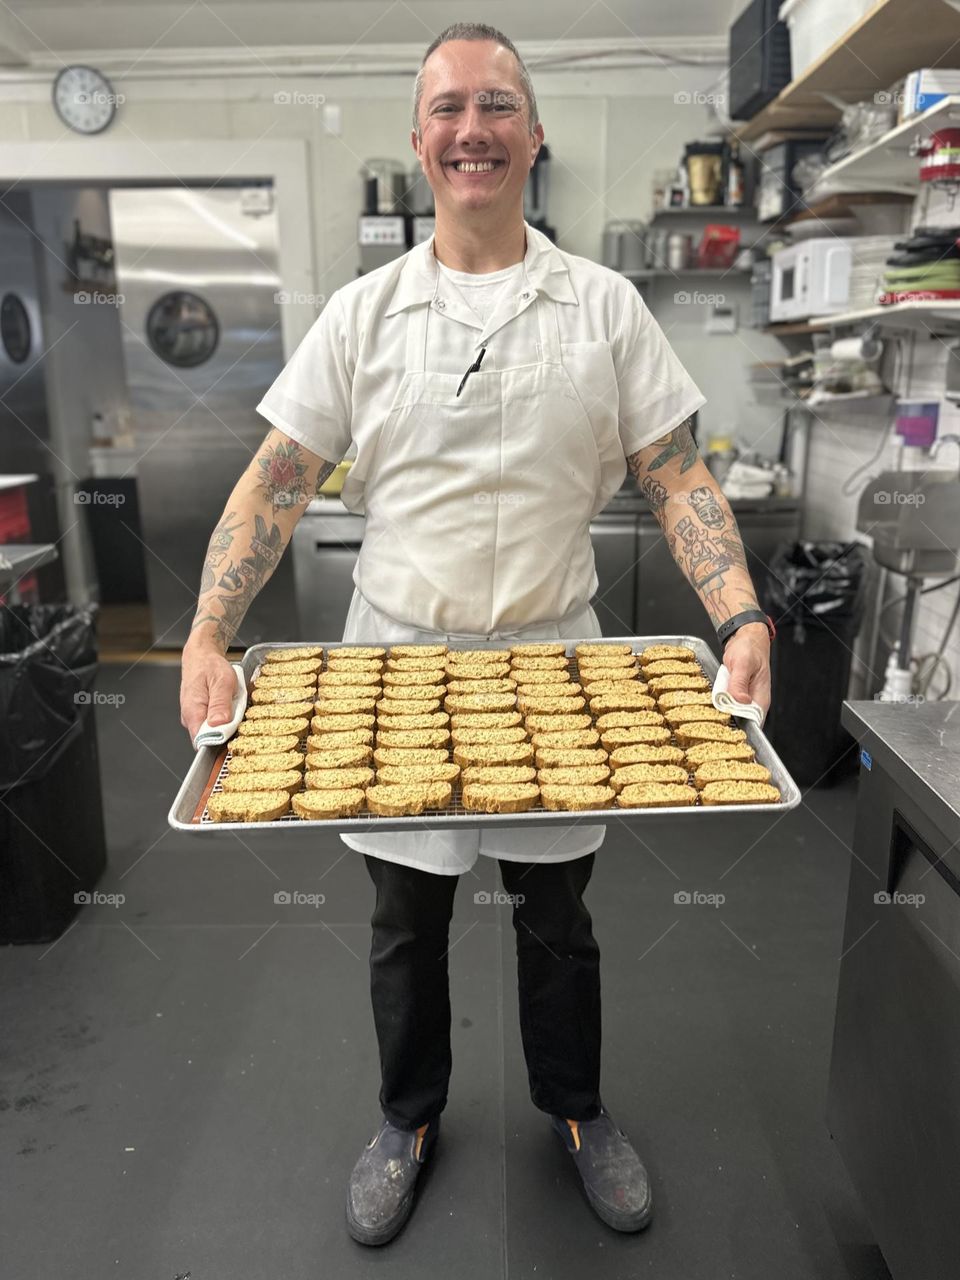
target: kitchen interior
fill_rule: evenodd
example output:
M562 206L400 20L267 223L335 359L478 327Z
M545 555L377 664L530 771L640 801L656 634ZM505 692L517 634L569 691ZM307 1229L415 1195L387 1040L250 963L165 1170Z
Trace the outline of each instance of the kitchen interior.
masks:
M231 489L267 431L254 408L337 288L404 255L433 234L433 195L409 147L410 88L424 47L449 21L491 21L511 35L531 68L546 136L524 193L524 218L561 247L629 278L708 401L691 423L698 448L734 510L762 607L776 622L769 738L804 793L801 807L774 822L715 823L715 838L617 828L599 853L591 905L604 952L606 1087L648 1143L664 1214L643 1238L615 1240L581 1217L524 1096L508 920L492 927L461 893L454 964L456 1109L451 1181L390 1253L398 1275L413 1274L434 1249L456 1276L627 1274L931 1280L956 1275L960 1230L947 1205L960 1150L960 874L960 329L960 9L948 0L692 0L573 5L283 3L265 20L258 5L10 0L0 23L0 604L88 619L96 677L65 756L55 732L30 755L30 776L0 777L0 933L7 1048L2 1062L15 1224L9 1274L227 1275L242 1267L308 1276L324 1255L339 1276L373 1267L342 1239L340 1186L376 1085L375 1047L365 1011L368 884L337 839L258 837L200 850L168 828L165 815L192 753L177 711L179 651L190 631L204 550ZM340 501L349 452L299 519L290 549L242 622L235 647L341 637L365 522ZM653 514L630 477L591 525L599 585L592 603L606 636L694 635L721 653L705 610L678 572ZM263 894L286 881L327 887L330 929L305 916L260 942L274 918ZM671 896L686 885L726 890L731 904L704 922ZM88 895L64 900L40 864L60 863L66 840ZM23 637L1 658L6 715L26 680ZM62 1221L59 1242L40 1235L52 1212ZM266 1203L276 1231L252 1227ZM481 1167L481 1193L461 1206Z

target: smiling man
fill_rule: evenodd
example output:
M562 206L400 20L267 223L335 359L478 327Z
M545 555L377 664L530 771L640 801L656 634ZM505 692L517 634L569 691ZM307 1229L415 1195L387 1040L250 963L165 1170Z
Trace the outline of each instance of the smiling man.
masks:
M436 231L432 240L337 292L258 408L274 427L233 493L209 547L193 634L183 653L182 719L192 736L208 711L211 724L225 721L234 679L223 652L291 535L303 503L280 501L263 479L279 457L311 493L354 442L357 453L342 494L346 507L367 517L344 640L378 644L585 639L603 634L589 602L598 587L589 527L631 470L654 510L680 568L700 596L724 643L732 696L769 705L769 640L731 511L696 451L687 422L704 401L630 283L608 269L560 250L523 220L523 188L544 136L528 72L509 39L489 26L458 23L427 49L415 84L413 146L436 198ZM521 1031L532 1099L566 1144L594 1212L617 1231L637 1231L651 1220L652 1196L643 1163L600 1100L600 955L583 899L604 825L529 827L491 825L470 830L369 833L340 837L363 855L376 892L370 965L372 1002L380 1056L382 1122L357 1161L347 1189L347 1226L355 1239L371 1246L392 1240L409 1216L420 1171L435 1147L451 1071L447 951L455 889L481 855L497 859L504 887L514 898Z

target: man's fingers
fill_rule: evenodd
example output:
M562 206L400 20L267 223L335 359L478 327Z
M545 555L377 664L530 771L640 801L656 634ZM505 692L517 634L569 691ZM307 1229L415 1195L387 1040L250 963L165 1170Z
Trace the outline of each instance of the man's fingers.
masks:
M236 680L231 666L224 660L221 667L220 663L209 682L210 691L206 719L212 725L222 724L230 719L233 696L236 688Z

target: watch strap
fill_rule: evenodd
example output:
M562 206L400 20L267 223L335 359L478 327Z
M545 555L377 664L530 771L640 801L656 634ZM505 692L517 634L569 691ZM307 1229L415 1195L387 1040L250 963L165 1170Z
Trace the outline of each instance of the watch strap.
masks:
M757 608L740 612L724 622L717 629L717 636L721 646L741 627L749 623L763 623L767 628L771 641L775 638L776 629L771 617Z

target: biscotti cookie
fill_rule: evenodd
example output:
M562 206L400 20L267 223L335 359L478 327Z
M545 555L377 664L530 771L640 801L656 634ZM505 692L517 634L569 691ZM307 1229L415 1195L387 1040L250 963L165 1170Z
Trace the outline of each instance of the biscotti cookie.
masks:
M700 791L701 802L706 805L778 803L782 797L778 787L763 783L743 781L708 782Z
M308 752L305 763L307 769L336 769L368 766L374 754L373 748L359 744L354 746Z
M517 689L518 696L530 697L567 698L576 697L582 694L582 689L581 685L566 678L562 681L544 682L528 682L524 679L518 682Z
M588 713L577 713L566 715L544 715L537 713L531 713L526 716L524 721L526 729L531 733L568 732L581 729L587 729L592 727L592 719Z
M291 795L285 790L252 792L222 792L210 795L207 802L207 815L215 822L260 822L277 820L289 812Z
M385 690L393 686L442 685L446 682L443 668L425 668L425 669L401 671L385 671L382 676L382 680Z
M423 764L435 764L449 762L449 754L447 748L410 748L376 747L373 753L373 758L378 770L385 766L401 766ZM308 766L311 761L308 756Z
M618 768L613 773L610 785L618 791L627 786L636 784L663 783L687 786L689 780L687 770L679 764L647 764L639 763Z
M377 782L385 784L417 784L434 781L455 784L461 775L460 765L449 761L441 761L430 764L387 765L377 768Z
M684 756L687 763L692 769L710 760L751 761L755 760L755 750L747 743L715 742L701 742L684 750Z
M373 731L366 729L349 729L340 733L328 732L321 734L310 734L307 738L306 744L308 752L314 752L347 748L355 746L373 746Z
M642 649L639 654L639 658L641 665L645 666L653 662L664 660L687 661L696 660L696 655L692 649L686 646L663 644L655 644Z
M462 800L465 808L472 811L491 813L516 813L526 811L534 807L539 799L539 789L534 782L510 784L483 784L473 783L463 785Z
M294 812L305 820L354 816L363 810L365 791L361 788L318 788L296 794L292 801Z
M602 659L606 656L621 655L632 655L630 644L583 643L575 646L575 654L578 660L585 657L597 658Z
M538 656L564 656L566 652L566 646L561 642L537 642L535 643L524 643L512 646L509 651L510 656L520 658Z
M534 782L537 776L534 767L530 765L473 765L462 769L462 785L473 784L498 785L511 785Z
M536 750L534 758L538 769L561 767L577 767L607 763L607 752L601 748L564 748L544 747Z
M260 719L244 719L237 725L237 735L241 737L250 736L283 736L291 734L303 734L307 729L310 720L305 716L292 718Z
M465 680L481 678L491 679L508 677L511 668L507 662L464 663L448 661L444 669L449 679L461 679Z
M243 717L244 722L251 722L257 720L290 720L299 718L306 715L313 709L313 699L311 695L310 700L300 703L258 706L248 706Z
M591 711L598 717L609 712L635 710L654 710L656 706L654 699L650 696L638 693L609 693L591 697L590 702Z
M729 714L716 708L712 706L684 706L667 709L663 714L667 723L673 726L679 726L689 722L704 723L713 723L730 725L732 718Z
M582 696L560 697L553 697L542 693L535 695L518 695L517 704L522 712L526 714L547 715L561 715L579 713L583 712L587 702Z
M515 694L516 684L512 679L497 677L492 678L460 679L450 679L446 687L446 693L451 694L502 693Z
M377 746L388 747L438 748L447 746L450 741L450 732L444 728L437 729L378 729L377 738Z
M294 675L313 675L317 674L322 664L322 659L317 658L306 660L272 663L262 663L259 669L258 677L283 677L288 679Z
M314 715L310 722L310 730L312 734L341 733L356 729L372 730L376 721L376 716L372 713L356 713L344 715Z
M328 652L328 660L336 658L359 659L383 659L386 651L383 647L359 646L331 648Z
M599 744L600 736L596 729L585 729L532 733L531 742L535 748L544 747L572 748L593 747Z
M345 686L360 687L379 686L382 679L380 673L372 671L354 670L337 670L330 669L320 673L318 677L318 687L323 688L330 686L340 687Z
M306 757L298 749L284 752L256 752L249 755L231 755L228 765L229 773L233 775L247 774L253 772L284 772L294 769L302 769ZM246 740L255 742L256 738Z
M385 715L381 712L377 718L377 728L384 730L391 729L404 730L448 728L450 723L450 718L447 712L439 711L410 715Z
M562 767L542 768L537 771L537 780L540 785L565 786L590 786L607 783L611 772L608 764L595 764L576 767Z
M697 804L697 792L692 786L661 783L637 783L625 787L617 793L617 802L620 807L639 808L687 807Z
M404 645L391 645L389 655L390 659L411 658L417 659L432 658L444 658L449 651L447 644L438 644Z
M463 767L477 765L521 765L532 764L534 757L534 751L530 743L486 743L482 744L465 744L454 747L453 752L454 761Z
M375 778L374 769L368 767L329 769L309 769L304 777L307 789L363 789L372 784Z
M680 675L656 676L647 681L650 691L657 694L681 690L689 690L706 691L710 689L710 683L704 676Z
M382 673L384 663L382 659L358 659L333 657L328 660L328 671L360 671Z
M297 750L300 739L299 733L286 734L257 735L251 734L234 737L229 743L230 756L247 757L259 755L288 754Z
M405 784L384 784L379 782L366 790L366 802L369 810L382 816L400 816L421 814L425 809L439 809L449 805L452 795L452 787L448 782L431 781Z
M507 743L522 742L527 740L527 734L524 728L519 726L511 728L457 728L451 730L451 738L454 745L466 745L488 743Z
M518 684L530 686L535 685L551 685L572 683L570 673L565 667L553 669L549 668L540 668L522 667L511 669Z
M255 686L249 694L250 701L255 705L266 704L287 704L308 701L314 697L315 687L312 683L303 685L288 685L278 688L262 688Z
M429 656L423 657L401 657L397 658L391 657L385 660L384 672L403 673L403 672L444 671L445 658L441 656Z
M378 725L386 719L400 719L408 716L415 717L434 714L447 714L442 705L442 700L438 698L420 699L396 699L385 697L377 704L378 720Z
M422 684L393 684L384 687L383 696L398 701L419 700L443 697L446 692L446 685L442 681L438 683Z
M657 697L657 705L664 711L681 706L692 705L712 705L712 695L711 691L695 690L681 690L661 693Z
M545 809L552 810L576 811L608 808L615 802L616 794L612 787L603 784L583 786L557 786L540 784L541 803Z
M522 716L520 712L515 710L496 712L465 712L452 715L450 719L451 729L469 728L470 729L519 727L522 723Z
M448 694L444 701L445 709L452 714L472 710L489 712L511 710L515 708L515 695L507 692L501 693L492 692L472 694Z
M625 669L638 669L639 663L636 655L629 653L603 653L599 654L585 654L578 658L578 667L581 672L586 668L602 670Z
M698 662L685 662L669 660L663 660L646 664L643 668L644 678L648 679L659 676L673 675L704 676L703 671Z
M665 745L669 743L671 735L669 728L661 726L633 726L605 730L601 737L601 744L609 751L615 750L620 747L636 744Z
M528 670L559 670L566 669L568 659L562 655L520 655L511 657L510 666L513 671Z
M510 653L509 649L467 650L450 649L448 653L447 661L472 665L479 663L505 663L509 661Z
M268 791L272 792L285 791L290 794L300 789L304 777L298 768L284 771L254 772L235 774L229 773L220 781L223 792L247 792Z
M679 764L684 761L685 754L680 748L672 746L659 746L647 744L635 744L616 748L609 753L610 766L615 770L624 766L642 763L665 763Z
M281 662L291 662L322 659L323 649L319 646L297 647L289 647L272 649L265 654L262 660L263 664Z
M741 743L746 741L746 731L706 722L692 722L675 727L674 734L676 740L681 747L690 747L700 742L713 741L728 743Z
M655 710L635 708L631 710L608 712L599 715L596 720L596 727L603 732L617 728L628 728L636 726L663 726L665 722L664 715Z
M713 782L747 782L769 784L771 779L770 771L758 762L725 761L709 761L702 764L696 769L693 780L696 787L700 789Z

